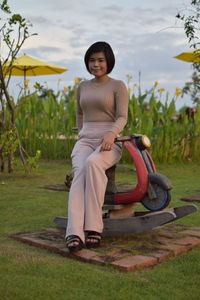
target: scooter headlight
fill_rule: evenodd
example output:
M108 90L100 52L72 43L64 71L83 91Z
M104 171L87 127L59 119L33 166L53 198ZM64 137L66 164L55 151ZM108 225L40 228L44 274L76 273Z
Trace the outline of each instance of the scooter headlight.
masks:
M150 148L151 147L151 143L149 138L147 136L143 135L142 138L142 143L145 148Z
M150 147L151 145L150 141L148 137L144 135L140 135L136 137L135 141L137 146L140 151L146 150L145 149Z

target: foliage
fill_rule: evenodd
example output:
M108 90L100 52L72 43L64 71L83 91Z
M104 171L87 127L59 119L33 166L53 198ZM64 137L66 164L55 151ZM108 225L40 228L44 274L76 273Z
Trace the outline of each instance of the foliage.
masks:
M178 13L176 17L182 21L184 22L184 27L185 33L188 39L188 41L191 46L191 47L196 49L198 48L200 44L199 40L200 36L200 26L199 28L200 20L200 0L191 0L190 7L189 9L188 7L182 10L182 11Z
M173 97L170 101L168 94L164 88L158 86L159 82L155 82L152 88L148 91L142 92L140 85L135 86L131 90L131 83L129 89L129 98L128 123L123 132L124 136L134 133L141 133L147 135L151 139L152 145L152 155L156 161L172 163L177 160L182 161L199 161L200 133L200 110L197 104L195 115L192 118L186 114L186 108L177 113L176 108L176 102L182 92L177 87ZM55 95L47 93L45 98L41 97L41 89L38 94L37 86L35 92L19 99L17 103L16 116L16 124L22 141L22 145L30 155L34 157L35 153L40 149L42 158L55 159L65 159L70 160L70 156L76 137L76 133L73 129L76 125L76 100L75 96L77 87L77 83L75 81L73 86L64 89ZM129 155L124 151L122 161L127 162L131 162Z
M200 74L197 72L193 72L192 76L191 81L185 83L185 85L182 90L182 95L187 94L189 94L191 96L191 100L192 100L194 104L200 104Z
M17 138L16 130L14 128L10 128L10 129L4 131L0 136L0 145L3 145L1 153L1 158L0 156L1 162L1 171L4 171L6 159L7 161L7 163L12 165L14 161L14 153L15 153L18 146L19 142ZM8 168L9 170L9 167Z
M195 116L195 120L187 117L185 110L177 114L175 103L178 96L174 96L170 103L168 100L168 96L166 93L166 98L164 102L161 102L153 89L149 94L147 92L137 97L133 94L129 102L129 121L125 131L126 135L131 132L142 133L148 135L152 142L152 154L155 160L162 162L173 162L179 160L198 160L198 152L193 149L200 146L200 113L199 108ZM149 97L148 101L144 101L147 97L148 95Z
M7 0L3 0L1 4L0 2L0 9L6 13L11 13L10 8L7 2Z
M33 170L37 170L39 166L38 162L41 156L41 152L42 151L38 150L37 149L36 154L34 157L29 156L26 160L26 169L27 169L29 173L33 171Z
M182 12L178 13L176 17L182 21L184 25L184 29L187 39L188 37L188 42L192 48L196 51L196 54L199 58L200 54L198 49L200 46L200 0L191 0L190 7L190 8L183 9ZM191 81L186 83L182 91L182 94L190 94L192 100L194 104L199 103L200 103L200 74L199 76L200 68L200 64L198 63L193 63L194 72L192 75Z

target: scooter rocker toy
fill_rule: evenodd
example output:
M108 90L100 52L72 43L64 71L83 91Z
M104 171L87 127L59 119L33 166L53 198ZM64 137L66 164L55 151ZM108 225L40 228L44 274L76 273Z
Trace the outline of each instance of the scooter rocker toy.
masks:
M132 158L136 172L137 182L131 189L124 191L119 191L115 183L115 173L116 165L107 170L106 173L108 180L103 209L103 215L104 229L102 235L105 236L126 236L152 230L154 228L176 220L196 211L197 211L197 207L194 205L188 205L166 209L171 200L171 193L172 185L166 176L156 172L156 167L150 154L147 150L151 145L149 138L147 136L139 134L131 134L133 135L119 137L115 139L115 142L122 142L125 147ZM66 228L67 224L67 218L60 217L56 217L54 221L58 226ZM133 207L137 203L141 203L146 209L145 211L134 211Z

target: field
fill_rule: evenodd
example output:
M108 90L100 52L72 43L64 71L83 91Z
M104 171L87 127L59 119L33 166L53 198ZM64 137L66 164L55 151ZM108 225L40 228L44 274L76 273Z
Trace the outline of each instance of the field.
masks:
M84 299L93 300L97 299L138 300L184 300L199 299L200 248L199 247L150 269L146 269L128 273L122 273L111 267L84 263L59 256L37 248L22 244L9 238L9 234L23 231L34 230L53 225L54 216L66 216L66 192L59 192L42 189L41 186L47 184L63 183L66 172L70 170L70 166L64 161L48 161L42 160L39 164L39 168L37 172L27 175L18 167L14 174L0 174L0 208L1 212L0 227L0 300L39 300L60 299L79 300ZM194 193L194 189L200 188L200 165L196 163L178 164L173 165L161 164L157 166L158 171L168 176L173 185L171 206L180 206L186 204L179 199L185 195ZM117 181L132 181L132 165L118 165ZM182 224L200 226L200 211L177 221Z

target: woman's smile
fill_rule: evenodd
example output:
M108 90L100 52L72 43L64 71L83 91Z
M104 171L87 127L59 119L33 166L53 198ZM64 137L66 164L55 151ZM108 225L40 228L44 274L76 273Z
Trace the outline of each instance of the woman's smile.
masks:
M105 56L106 55L102 52L98 52L91 55L89 61L89 67L90 71L93 75L97 77L101 77L107 74L107 64Z

